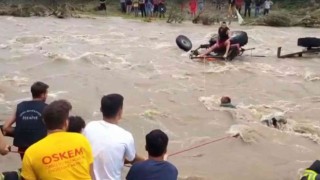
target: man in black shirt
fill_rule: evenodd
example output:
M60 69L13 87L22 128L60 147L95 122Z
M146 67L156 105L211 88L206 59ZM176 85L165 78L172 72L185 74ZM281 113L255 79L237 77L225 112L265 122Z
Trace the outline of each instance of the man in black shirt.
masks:
M17 147L19 152L22 160L25 151L27 148L47 135L47 131L42 118L42 114L43 110L47 105L45 102L46 100L49 86L42 82L35 82L31 87L31 91L33 100L28 101L24 101L18 104L16 110L14 114L10 119L6 121L3 127L5 133L14 133L14 138L13 145ZM15 122L16 124L15 128L11 127Z
M247 16L247 12L249 17L251 17L251 6L252 0L245 0L245 10L244 17L246 17Z
M229 4L228 15L230 19L232 18L235 13L236 9L235 4L235 0L229 0Z

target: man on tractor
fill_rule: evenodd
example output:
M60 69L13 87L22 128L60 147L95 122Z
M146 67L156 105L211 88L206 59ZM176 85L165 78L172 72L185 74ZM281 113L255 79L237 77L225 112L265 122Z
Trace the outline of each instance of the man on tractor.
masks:
M210 47L203 53L198 56L201 57L205 57L210 53L216 50L216 49L225 48L225 54L222 56L225 58L227 58L231 44L230 39L230 30L226 23L227 22L222 22L222 23L218 30L218 39L215 43L215 44ZM240 48L239 44L234 44L237 46L238 52L240 52Z

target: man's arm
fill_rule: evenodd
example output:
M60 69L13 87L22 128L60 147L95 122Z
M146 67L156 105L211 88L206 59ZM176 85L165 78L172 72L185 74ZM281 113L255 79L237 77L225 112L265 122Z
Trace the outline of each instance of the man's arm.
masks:
M231 34L230 30L227 31L228 36L229 40L231 38Z
M6 155L9 151L9 145L7 145L5 141L2 133L0 131L0 154L2 155Z
M93 163L91 163L90 166L90 173L92 180L96 180L93 168Z
M137 154L136 154L134 159L131 161L130 161L126 159L125 160L125 164L133 164L137 162L145 161L147 159L143 157Z
M134 140L132 135L130 134L129 138L128 139L128 144L127 142L126 147L124 157L125 164L132 164L138 162L143 161L146 159L142 157L137 154L135 148Z
M14 129L12 126L12 123L13 125L16 121L16 110L15 110L13 115L12 115L10 119L7 120L3 126L4 135L13 133Z

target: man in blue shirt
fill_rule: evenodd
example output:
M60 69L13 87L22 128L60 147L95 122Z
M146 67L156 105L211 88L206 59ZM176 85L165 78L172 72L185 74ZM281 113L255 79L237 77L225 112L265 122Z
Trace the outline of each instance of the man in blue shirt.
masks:
M27 148L47 135L47 130L44 123L42 119L42 113L44 109L47 105L45 102L47 98L48 90L49 86L42 82L35 82L31 87L32 100L24 101L18 104L15 112L13 116L4 123L3 129L5 133L14 134L14 138L13 145L17 147L20 153L21 159L23 159L24 153ZM15 128L11 127L15 122L16 124Z
M175 166L168 162L163 159L167 151L168 140L168 136L162 131L157 129L152 131L146 135L146 149L149 155L148 160L141 162L135 163L131 168L126 178L128 180L177 180L178 175L178 171Z

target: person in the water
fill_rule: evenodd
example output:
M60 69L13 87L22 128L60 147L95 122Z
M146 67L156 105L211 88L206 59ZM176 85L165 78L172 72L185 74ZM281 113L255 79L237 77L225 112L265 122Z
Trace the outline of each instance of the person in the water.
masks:
M226 23L227 22L222 22L222 23L218 30L218 39L216 43L206 50L203 54L199 55L199 57L204 57L208 54L219 48L226 48L225 55L222 57L227 58L228 53L230 48L231 43L230 40L230 30Z
M272 127L278 129L283 129L287 123L287 120L285 116L282 112L276 112L278 113L273 113L262 117L261 122L269 127Z
M226 96L223 96L220 101L221 101L221 102L220 106L223 107L232 108L236 108L236 106L234 106L231 102L231 98Z

